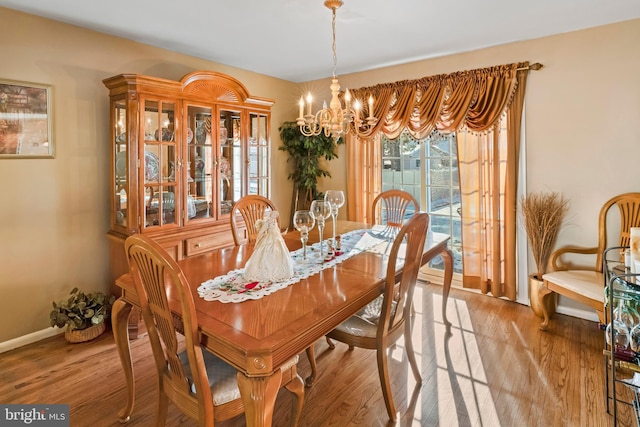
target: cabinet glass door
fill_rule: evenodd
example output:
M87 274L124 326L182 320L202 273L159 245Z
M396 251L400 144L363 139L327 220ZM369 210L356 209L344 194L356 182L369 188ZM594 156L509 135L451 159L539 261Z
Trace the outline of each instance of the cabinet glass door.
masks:
M214 147L216 142L212 137L212 107L188 105L186 114L187 150L186 159L187 215L186 222L212 218L217 215L213 210L215 193L214 182L215 171L214 166Z
M127 138L127 120L126 99L113 101L113 123L115 123L114 136L114 167L115 171L112 175L115 179L114 210L113 214L114 221L117 226L128 227L127 193L129 189L127 180L128 164L127 151L128 153Z
M220 122L220 147L219 168L220 174L221 214L228 214L233 203L242 197L242 177L243 165L241 127L241 112L221 109L219 118Z
M269 179L270 175L269 164L269 139L268 118L266 114L250 113L250 131L248 149L249 166L248 169L248 194L257 194L269 198Z
M140 155L140 182L143 182L144 212L144 227L147 228L170 225L175 225L179 223L180 201L177 193L176 176L176 138L174 134L175 124L175 103L161 100L145 100L143 121L139 129L144 129L144 134L138 136L144 140L143 151Z

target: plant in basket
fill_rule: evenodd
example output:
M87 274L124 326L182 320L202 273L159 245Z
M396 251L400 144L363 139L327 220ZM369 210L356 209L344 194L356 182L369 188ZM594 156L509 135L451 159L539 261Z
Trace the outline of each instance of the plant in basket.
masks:
M50 314L50 325L61 328L66 326L65 335L66 339L71 342L82 342L95 338L104 332L105 328L105 321L110 315L111 307L115 299L115 296L108 296L101 292L89 293L85 293L74 286L67 299L59 302L54 301L52 310Z

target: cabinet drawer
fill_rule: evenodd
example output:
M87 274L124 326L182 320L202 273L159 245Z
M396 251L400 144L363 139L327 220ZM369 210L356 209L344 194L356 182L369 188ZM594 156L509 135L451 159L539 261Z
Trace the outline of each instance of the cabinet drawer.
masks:
M228 246L228 242L226 240L224 235L220 234L207 234L209 235L204 235L187 239L186 240L186 255L187 257L195 255L209 251L224 246Z

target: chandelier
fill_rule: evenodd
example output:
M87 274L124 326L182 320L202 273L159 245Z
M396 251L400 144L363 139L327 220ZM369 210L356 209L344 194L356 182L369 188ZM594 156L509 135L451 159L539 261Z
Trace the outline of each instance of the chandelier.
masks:
M352 130L358 136L375 125L378 119L373 116L373 96L368 97L368 115L365 119L361 102L357 99L351 104L351 95L347 89L344 94L345 107L339 99L340 87L336 74L337 57L336 50L336 32L335 28L336 18L336 10L343 5L343 0L325 0L323 5L332 10L332 30L333 74L331 88L331 100L328 108L325 101L322 109L314 114L312 112L312 95L308 93L306 101L306 108L307 114L304 114L305 102L303 96L300 97L299 106L299 115L296 121L303 136L316 136L323 132L327 136L332 136L335 141L344 134L348 134Z

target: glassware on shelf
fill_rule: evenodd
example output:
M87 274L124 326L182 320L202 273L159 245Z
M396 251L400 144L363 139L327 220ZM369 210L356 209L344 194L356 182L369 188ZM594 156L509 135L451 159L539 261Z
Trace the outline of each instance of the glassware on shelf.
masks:
M338 212L339 208L343 206L345 202L345 198L343 190L327 190L325 193L325 201L331 204L331 213L333 224L333 232L332 241L335 242L336 234L336 224Z
M640 324L640 316L635 308L631 305L631 301L623 298L619 298L618 303L614 311L614 319L621 321L630 331L635 325Z
M615 319L607 325L606 332L605 336L607 344L614 348L620 348L624 349L628 347L630 343L630 332L626 325L622 322ZM612 333L613 335L613 342L612 339Z
M320 250L320 258L324 258L323 239L323 232L325 225L325 220L330 216L332 212L330 203L326 202L323 200L313 200L311 204L310 209L314 216L316 220L319 232Z
M306 252L306 247L308 239L308 233L315 225L315 218L313 214L310 210L299 210L294 212L293 222L295 227L300 233L301 240L303 248L303 261L307 261Z
M637 353L640 353L640 324L637 324L631 329L630 334L630 349Z

